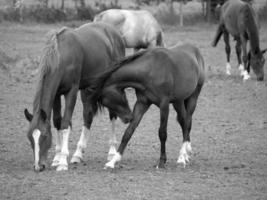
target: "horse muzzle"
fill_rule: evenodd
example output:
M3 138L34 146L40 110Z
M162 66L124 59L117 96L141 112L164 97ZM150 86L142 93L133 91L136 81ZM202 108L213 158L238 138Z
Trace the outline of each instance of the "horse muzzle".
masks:
M261 77L257 77L257 81L263 81L264 80L264 76L259 76Z
M126 115L128 116L124 116L124 117L120 119L122 120L124 124L130 123L132 121L133 117L132 115Z

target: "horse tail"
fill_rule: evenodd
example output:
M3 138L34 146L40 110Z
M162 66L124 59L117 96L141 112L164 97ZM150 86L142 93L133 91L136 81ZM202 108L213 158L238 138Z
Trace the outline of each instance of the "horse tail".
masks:
M206 71L205 70L205 66L204 59L199 49L195 47L195 54L197 61L200 71L200 74L198 83L199 85L203 85L204 83Z
M161 30L157 35L156 42L156 46L159 46L164 47L165 46L163 38L163 33Z

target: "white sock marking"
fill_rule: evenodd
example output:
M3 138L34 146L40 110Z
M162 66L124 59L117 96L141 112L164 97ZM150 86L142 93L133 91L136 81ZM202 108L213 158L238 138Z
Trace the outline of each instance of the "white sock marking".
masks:
M73 156L71 160L71 164L72 163L80 162L83 158L83 152L86 147L87 147L87 143L89 134L89 129L86 129L88 128L84 126L83 125L82 130L79 140L77 144L77 147L75 153L74 152Z
M62 143L61 154L68 156L69 155L68 144L70 131L70 127L67 128L69 129L62 130Z
M51 165L53 168L53 166L57 166L59 162L60 158L60 154L62 146L62 135L59 130L58 132L57 130L55 140L56 141L55 152L56 152L55 156Z
M238 69L240 70L240 75L243 76L244 76L244 71L245 73L244 66L243 64L240 64Z
M191 143L187 141L188 142L185 142L183 143L181 148L180 151L179 156L177 161L178 165L179 163L184 165L184 168L187 162L188 164L190 156L188 155L190 154L192 150Z
M67 158L69 155L68 145L69 135L71 130L69 126L68 129L65 129L61 131L62 137L62 146L61 150L60 157L57 169L57 171L67 170L68 168Z
M109 141L110 148L109 149L107 160L110 161L116 153L117 151L116 152L116 147L117 141L115 131L115 119L113 119L112 122L112 130Z
M39 151L40 153L39 139L41 134L40 130L36 129L35 129L32 134L34 141L34 166L36 170L39 170Z
M112 170L115 166L116 162L120 161L122 156L121 157L120 153L116 152L113 157L112 160L105 164L105 169L108 168L112 168Z
M226 67L226 73L227 75L231 75L231 66L229 62L227 62Z
M246 70L244 70L243 77L244 82L245 81L249 79L250 77L250 76Z

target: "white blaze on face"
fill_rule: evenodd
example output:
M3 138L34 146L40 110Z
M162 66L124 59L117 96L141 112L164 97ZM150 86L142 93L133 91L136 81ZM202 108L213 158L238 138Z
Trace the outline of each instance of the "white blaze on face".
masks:
M39 139L41 134L40 130L36 129L33 132L32 137L33 135L34 145L34 164L35 168L38 168L39 167L38 162L39 164L39 150L40 152Z

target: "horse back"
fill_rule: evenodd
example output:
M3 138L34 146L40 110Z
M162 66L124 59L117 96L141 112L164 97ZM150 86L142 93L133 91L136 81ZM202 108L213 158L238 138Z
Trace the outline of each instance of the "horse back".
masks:
M257 17L255 12L251 6L251 5L247 3L240 0L230 0L225 2L221 9L221 16L220 20L223 25L224 23L224 25L226 29L231 35L235 37L238 36L246 31L247 22L246 18L247 16L247 12L250 12L255 21L258 27Z
M83 62L82 66L81 83L81 87L86 87L89 82L90 77L93 77L100 73L113 62L125 56L125 46L123 41L119 33L113 28L109 25L101 23L90 23L86 24L75 30L75 34L80 42L85 56Z

